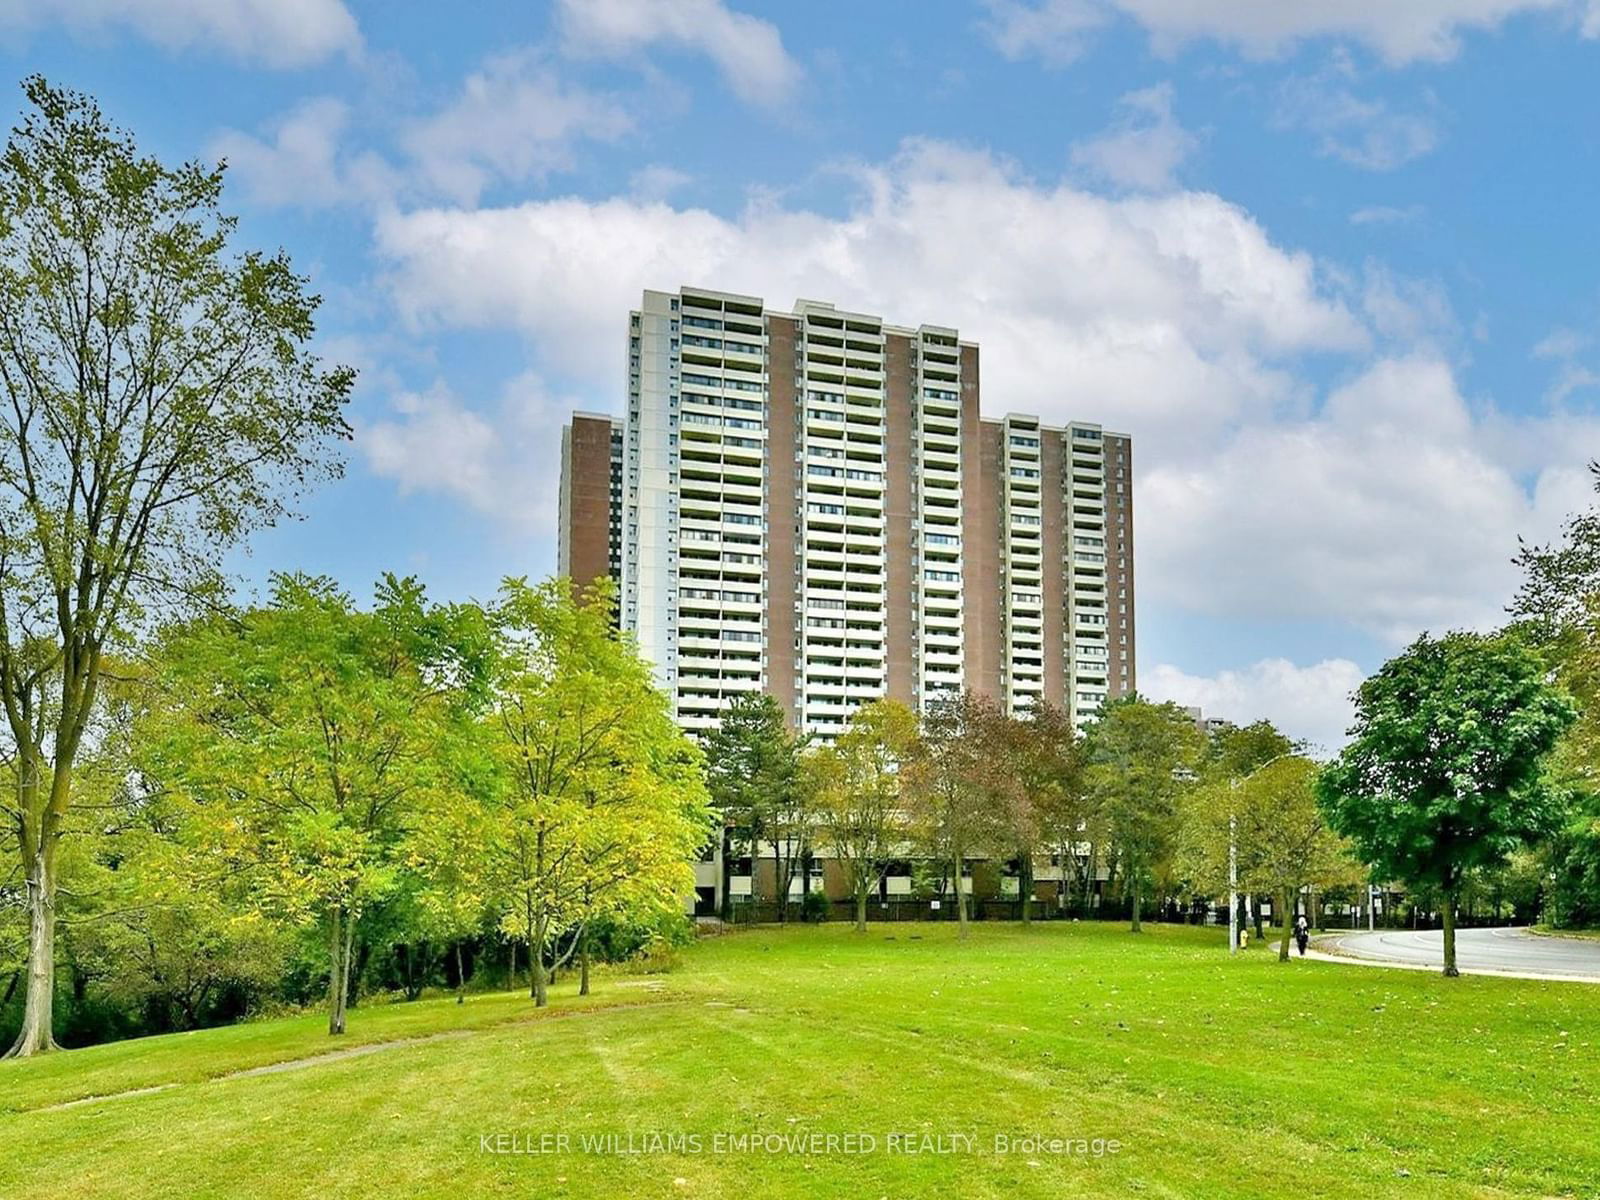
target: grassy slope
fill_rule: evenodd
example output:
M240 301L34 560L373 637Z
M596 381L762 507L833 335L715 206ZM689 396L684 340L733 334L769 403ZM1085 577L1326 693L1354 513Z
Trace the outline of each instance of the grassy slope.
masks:
M1140 939L1112 926L981 927L960 947L949 926L844 927L739 934L697 946L662 988L605 980L594 1010L570 1018L525 1020L528 1002L518 996L477 997L458 1009L446 1000L351 1014L354 1040L402 1037L462 1026L471 1034L284 1073L184 1084L166 1091L56 1111L27 1111L74 1096L206 1077L317 1051L328 1045L311 1018L98 1048L0 1068L0 1196L928 1196L958 1179L960 1195L1369 1196L1593 1195L1600 1189L1600 992L1586 987L1303 963L1280 966L1265 951L1229 961L1211 931L1153 927ZM853 1131L968 1133L980 1149L962 1156L496 1155L482 1152L478 1135ZM995 1132L1117 1138L1128 1148L1107 1159L990 1152ZM551 1015L559 1018L578 1003L558 994Z

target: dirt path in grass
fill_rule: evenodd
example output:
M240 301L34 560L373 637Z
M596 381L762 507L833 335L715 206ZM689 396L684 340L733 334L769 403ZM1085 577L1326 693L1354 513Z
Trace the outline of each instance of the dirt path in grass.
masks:
M453 1029L430 1034L362 1044L332 1051L250 1067L198 1080L178 1081L83 1097L31 1109L17 1110L16 1114L56 1112L104 1102L155 1094L181 1087L282 1073L337 1062L387 1051L449 1040L470 1038L485 1033L501 1031L511 1026L532 1024L581 1016L682 1003L680 998L664 995L660 998L558 1010L536 1010L535 1014L512 1018L476 1029ZM651 993L663 991L663 987L637 984Z

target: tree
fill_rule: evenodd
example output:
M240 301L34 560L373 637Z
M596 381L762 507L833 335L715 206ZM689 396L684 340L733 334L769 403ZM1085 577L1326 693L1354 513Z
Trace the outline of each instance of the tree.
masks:
M1331 825L1354 842L1361 857L1383 877L1440 893L1444 925L1444 975L1456 976L1455 907L1464 879L1475 869L1500 865L1519 846L1550 832L1560 822L1561 806L1544 773L1545 759L1576 715L1568 697L1546 681L1546 672L1536 655L1511 636L1452 633L1438 639L1424 635L1363 683L1357 694L1352 742L1319 776L1318 793Z
M992 700L968 689L931 705L922 722L922 730L905 759L902 780L903 805L909 831L929 859L942 864L954 892L961 939L968 936L969 900L964 881L965 864L972 851L990 849L1000 833L994 804L1001 776L1009 774L999 737L1004 716Z
M1143 886L1171 850L1177 832L1179 799L1192 784L1206 744L1189 713L1173 703L1155 704L1133 695L1107 703L1086 733L1090 779L1104 813L1109 835L1115 842L1131 899L1131 931L1140 933Z
M1206 757L1202 772L1206 779L1224 781L1241 780L1270 761L1304 748L1276 728L1269 720L1261 719L1248 725L1223 727L1209 736Z
M1348 882L1354 863L1347 844L1330 829L1316 796L1317 764L1302 756L1290 753L1269 761L1229 788L1241 883L1247 890L1271 894L1279 905L1283 923L1279 951L1280 961L1288 961L1295 900L1306 886L1335 886Z
M901 769L915 748L918 718L906 706L885 698L860 707L835 743L817 748L804 758L805 785L814 801L822 829L856 904L856 930L865 933L868 894L881 880L892 856L906 842L909 831L901 800Z
M1058 905L1065 907L1068 893L1076 894L1079 903L1087 912L1096 871L1096 849L1105 837L1099 791L1093 786L1088 767L1085 742L1066 711L1042 701L1035 704L1025 723L1026 750L1018 767L1032 800L1040 847L1047 848L1060 867Z
M415 582L389 577L379 588L376 608L363 613L327 579L277 575L269 606L232 618L211 618L171 631L157 650L155 673L166 689L143 719L141 767L152 787L171 793L188 806L187 819L220 869L248 873L254 902L265 912L289 921L320 923L329 949L329 1034L344 1033L356 933L363 913L394 893L405 870L407 839L448 787L439 752L469 710L483 662L470 614L429 607Z
M1542 637L1558 637L1565 628L1586 621L1592 599L1600 594L1600 507L1584 513L1569 516L1563 528L1561 541L1558 545L1531 546L1523 542L1515 561L1524 571L1524 579L1510 608L1514 616L1532 623ZM1600 460L1589 463L1596 491L1600 493Z
M729 877L735 849L742 846L754 860L763 842L771 843L773 858L775 895L780 923L786 920L789 894L795 868L809 847L810 817L798 779L799 750L803 741L791 733L778 702L765 693L749 693L736 698L722 713L718 726L704 738L707 783L714 804L722 815L723 919L730 917Z
M1298 750L1298 745L1264 718L1244 726L1227 726L1208 733L1206 758L1201 768L1199 785L1188 794L1183 805L1175 867L1189 889L1214 896L1230 890L1229 854L1231 846L1237 860L1236 882L1242 895L1257 895L1255 910L1258 939L1262 937L1262 908L1258 894L1265 892L1281 903L1275 883L1261 883L1255 868L1259 855L1267 850L1262 839L1276 836L1265 819L1248 832L1242 828L1240 813L1243 802L1239 789L1261 768Z
M1019 859L1023 923L1030 923L1034 888L1034 859L1042 849L1052 849L1060 867L1058 904L1080 859L1078 849L1093 820L1083 773L1082 743L1068 713L1039 697L1022 721L1008 720L1006 729L1010 746L1002 766L1016 780L1016 787L1003 794L999 813L1002 835ZM1086 876L1091 869L1085 858L1081 872Z
M548 1004L547 958L560 935L570 932L569 954L587 946L588 925L599 915L676 905L693 889L692 858L709 834L710 813L700 752L672 722L668 700L654 685L649 666L611 625L612 594L607 586L586 587L580 600L568 579L531 586L519 579L505 582L496 612L497 649L493 707L486 730L495 777L478 818L486 893L504 906L503 928L528 944L535 1006Z
M1600 590L1586 596L1567 596L1556 583L1546 581L1545 598L1563 597L1567 602L1559 611L1561 622L1556 636L1542 639L1540 648L1547 661L1554 662L1557 680L1578 703L1578 716L1552 754L1550 774L1571 797L1570 811L1543 848L1550 879L1547 919L1558 926L1583 927L1600 923ZM1593 552L1600 557L1600 516L1593 517ZM1533 622L1536 635L1550 628L1549 624ZM1588 586L1581 579L1572 586Z
M32 77L24 85L31 109L0 156L0 704L19 769L7 814L14 819L30 929L24 1019L12 1055L51 1049L58 844L68 827L74 765L95 713L103 657L143 619L217 596L223 552L253 530L274 523L309 482L338 473L331 445L350 434L342 414L354 377L347 368L324 371L308 349L317 301L285 256L230 252L236 222L218 211L223 172L193 162L173 169L140 154L129 136L110 127L92 100Z

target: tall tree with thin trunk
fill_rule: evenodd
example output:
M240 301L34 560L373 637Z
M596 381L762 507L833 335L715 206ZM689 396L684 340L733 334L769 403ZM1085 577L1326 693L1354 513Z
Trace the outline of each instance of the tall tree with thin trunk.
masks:
M1090 778L1105 816L1109 837L1114 841L1131 903L1131 930L1140 933L1144 886L1174 847L1178 830L1180 797L1193 785L1204 750L1204 739L1190 715L1175 704L1155 704L1133 695L1108 703L1086 734Z
M1010 783L1000 796L1002 803L998 809L1004 840L1019 861L1019 887L1024 925L1032 920L1035 857L1052 852L1059 861L1058 897L1078 869L1078 850L1088 830L1081 741L1067 712L1038 697L1022 720L1007 719L1003 728L1002 769Z
M857 932L865 932L868 896L882 879L892 857L907 847L910 831L901 795L903 768L914 751L917 735L917 716L906 706L891 700L877 700L857 710L846 730L834 742L811 751L803 761L804 783L816 806L822 838L841 868L855 904Z
M1476 869L1502 865L1512 851L1555 829L1562 817L1561 797L1545 778L1545 759L1576 716L1571 700L1547 681L1547 671L1537 656L1513 636L1452 633L1438 639L1424 635L1360 686L1350 743L1318 778L1318 794L1330 824L1354 842L1358 853L1380 876L1439 894L1444 928L1444 975L1456 976L1455 909L1464 881Z
M902 794L910 828L924 856L942 865L954 894L961 939L967 938L971 901L966 889L965 866L970 856L991 853L1006 839L1007 828L1000 814L1014 812L1018 783L1007 740L1008 720L995 702L975 692L966 690L933 704L924 718L921 734L905 764Z
M777 701L763 692L739 696L722 713L718 727L704 738L707 782L713 801L722 815L724 916L729 912L728 883L730 861L736 849L746 849L754 863L763 843L771 845L774 880L774 898L780 923L787 919L788 897L794 871L809 846L810 818L803 791L798 785L799 739L792 733Z
M30 924L25 1013L12 1055L51 1049L58 851L72 800L73 769L94 715L103 655L143 620L218 596L223 552L253 530L278 520L301 488L339 469L332 446L350 433L342 415L354 375L344 367L325 372L309 349L317 300L284 256L232 251L235 221L219 212L223 171L195 163L172 168L139 153L130 136L110 126L92 100L33 77L24 84L30 110L0 155L0 705L19 770L10 802Z

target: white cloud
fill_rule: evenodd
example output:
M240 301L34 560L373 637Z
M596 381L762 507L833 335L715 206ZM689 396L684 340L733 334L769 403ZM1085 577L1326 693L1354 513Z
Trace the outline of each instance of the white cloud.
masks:
M1589 0L1586 13L1578 0L1210 0L985 0L990 16L987 29L998 48L1013 59L1032 53L1058 63L1076 57L1085 35L1121 13L1145 27L1158 53L1169 54L1191 40L1208 39L1232 45L1251 57L1276 57L1309 40L1328 38L1360 42L1393 66L1418 61L1446 61L1457 55L1463 33L1495 30L1510 18L1546 12L1570 21L1580 17L1583 36L1600 37L1600 4Z
M1532 356L1538 359L1553 360L1557 365L1555 377L1545 394L1546 401L1553 407L1560 407L1575 393L1600 387L1600 373L1579 361L1579 356L1592 347L1594 340L1591 335L1565 327L1558 327L1533 347Z
M1437 117L1430 111L1395 111L1386 101L1360 98L1326 73L1318 77L1289 79L1281 89L1272 121L1276 128L1307 131L1318 138L1318 152L1359 168L1376 171L1392 170L1432 151L1438 144L1440 133Z
M1071 161L1113 184L1148 191L1164 191L1173 185L1173 173L1198 146L1198 139L1180 125L1172 113L1173 89L1169 82L1123 95L1117 103L1117 115L1111 127L1096 137L1073 145Z
M1233 617L1344 621L1399 646L1424 629L1494 626L1518 581L1511 559L1519 536L1545 537L1577 498L1569 480L1600 428L1559 447L1538 420L1473 419L1447 364L1432 356L1381 359L1330 395L1319 414L1246 429L1205 461L1153 463L1140 480L1140 564L1144 594L1182 595L1191 611ZM1532 458L1542 475L1531 497L1517 478ZM1518 450L1537 440L1550 450L1542 459Z
M1259 719L1269 719L1290 736L1311 743L1314 751L1331 752L1343 745L1353 714L1352 695L1366 674L1349 659L1335 658L1302 667L1283 658L1265 659L1242 670L1225 670L1213 676L1195 676L1166 663L1144 672L1139 691L1153 699L1200 707L1206 716L1225 718L1244 725Z
M1378 262L1369 262L1365 267L1361 293L1361 307L1375 332L1386 340L1415 347L1440 345L1454 338L1459 331L1459 325L1445 289L1438 283L1399 275Z
M350 117L348 106L338 99L324 97L306 101L273 122L262 137L226 129L211 141L210 154L229 163L231 176L245 186L254 202L266 206L318 208L365 202L392 194L398 184L397 173L373 153L349 154L341 147Z
M1007 58L1016 59L1036 55L1052 66L1063 66L1075 60L1085 51L1089 35L1109 22L1110 14L1102 0L983 0L990 18L983 25L996 46Z
M788 101L803 75L800 67L786 52L778 29L770 22L729 10L722 0L558 0L558 19L565 47L572 53L605 57L627 57L657 44L703 53L714 61L735 93L746 102L770 106Z
M645 201L663 201L692 182L694 178L687 173L665 164L651 164L634 171L629 180L629 191L632 196Z
M228 128L212 139L211 153L228 160L256 203L271 207L380 206L406 199L443 197L470 205L491 183L533 180L574 167L580 141L613 141L632 129L632 118L619 100L563 82L535 51L521 50L491 57L465 79L458 95L443 109L400 126L399 151L392 160L372 149L352 150L351 109L344 101L328 97L307 100L268 124L258 135Z
M1559 359L1570 358L1588 347L1592 341L1590 336L1566 327L1558 327L1533 347L1533 357Z
M1355 225L1390 225L1411 223L1421 219L1425 211L1422 205L1413 205L1404 207L1373 205L1356 209L1350 214L1349 221Z
M613 141L632 129L632 119L616 99L564 83L536 52L521 50L492 57L465 80L460 95L445 109L412 125L401 140L427 187L464 202L474 202L482 190L495 179L519 182L573 166L573 145L582 139Z
M339 53L358 54L362 44L356 20L341 0L47 0L0 0L0 27L35 29L59 23L78 36L96 36L120 28L128 29L168 49L217 48L234 57L283 68L308 66Z
M576 405L570 398L553 395L536 374L526 373L509 382L496 405L484 411L464 404L441 382L422 392L398 392L392 400L390 416L357 428L356 441L374 475L395 480L403 494L419 492L449 496L506 525L532 535L553 533L559 472L559 429Z

